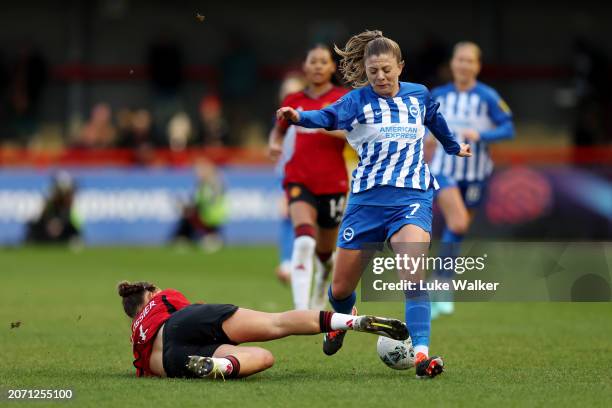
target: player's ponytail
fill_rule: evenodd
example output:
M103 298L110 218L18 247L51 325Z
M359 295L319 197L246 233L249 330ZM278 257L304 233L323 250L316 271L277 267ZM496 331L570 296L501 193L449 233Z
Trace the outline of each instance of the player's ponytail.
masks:
M339 69L343 76L344 80L356 88L362 87L367 85L368 81L365 69L364 60L373 55L390 54L394 56L398 63L402 63L402 57L399 45L394 41L384 36L381 30L368 30L353 36L348 40L343 50L334 45L334 50L341 58Z
M118 284L117 289L118 293L122 298L123 307L125 312L129 317L134 318L143 302L145 291L153 292L158 289L154 284L147 282L139 282L131 283L127 281L123 281Z

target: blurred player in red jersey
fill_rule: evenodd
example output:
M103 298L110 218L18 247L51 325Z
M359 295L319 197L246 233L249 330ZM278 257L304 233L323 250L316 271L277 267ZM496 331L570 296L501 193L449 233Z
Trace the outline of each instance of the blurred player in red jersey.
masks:
M290 283L291 269L291 260L293 248L294 235L293 226L289 214L289 203L286 195L283 195L279 206L279 210L281 217L281 222L279 238L279 248L280 262L276 269L276 277L284 284ZM285 133L280 156L276 159L275 172L278 177L282 185L285 175L285 166L287 162L292 156L295 145L295 127ZM287 95L302 91L306 85L306 81L302 72L291 72L286 75L280 87L278 102L281 103L286 99ZM276 122L276 116L273 121Z
M283 182L289 204L289 213L295 233L291 262L291 283L295 309L299 310L324 308L326 300L326 282L332 267L332 255L335 248L338 226L344 213L348 181L343 152L345 144L344 131L328 131L321 129L310 129L295 127L296 134L294 151L284 168L285 174ZM327 46L318 44L309 50L302 68L308 85L304 90L287 96L280 106L290 106L297 110L317 110L333 103L347 92L344 88L334 86L331 79L336 70L331 51ZM269 150L272 158L278 158L282 152L283 139L291 125L286 120L282 119L277 121L269 136ZM309 298L313 269L315 269L315 287L309 302Z
M186 377L214 377L233 378L249 376L273 366L274 357L268 350L258 347L247 347L237 345L246 342L259 342L277 339L292 335L317 334L341 329L372 333L400 340L406 340L409 334L405 324L399 320L368 316L356 316L324 311L292 311L281 313L268 313L245 309L229 304L191 304L180 291L172 289L161 290L149 282L130 283L123 280L117 287L126 314L133 319L131 339L137 376Z

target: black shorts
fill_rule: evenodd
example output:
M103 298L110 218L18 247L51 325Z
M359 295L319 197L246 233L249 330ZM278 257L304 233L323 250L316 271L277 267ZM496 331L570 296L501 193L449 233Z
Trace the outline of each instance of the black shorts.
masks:
M195 376L186 369L189 355L195 355L211 357L218 347L223 344L236 344L229 339L222 328L222 323L230 317L238 310L237 306L229 304L192 304L176 312L166 321L163 331L163 366L168 377L191 377Z
M317 225L323 228L336 228L341 222L346 206L346 193L341 193L318 195L314 194L302 184L298 183L288 183L286 186L286 193L289 204L300 201L306 202L313 206L317 212Z

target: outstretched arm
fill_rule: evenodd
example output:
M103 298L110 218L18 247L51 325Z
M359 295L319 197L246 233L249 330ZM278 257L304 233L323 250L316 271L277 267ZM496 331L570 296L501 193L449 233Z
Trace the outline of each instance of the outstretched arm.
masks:
M333 111L324 109L322 110L302 111L298 111L290 107L282 107L277 112L277 119L284 119L294 124L308 128L321 128L329 130L336 130L336 123L337 121Z
M350 130L355 115L354 108L354 104L352 100L349 96L345 96L332 104L320 110L298 111L290 107L282 107L277 112L277 118L286 120L294 124L307 128L312 128L317 129L322 128L329 131L340 130Z

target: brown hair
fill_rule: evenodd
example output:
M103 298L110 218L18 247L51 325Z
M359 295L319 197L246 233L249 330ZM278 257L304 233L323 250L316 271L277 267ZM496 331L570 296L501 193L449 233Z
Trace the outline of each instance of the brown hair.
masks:
M368 30L353 36L348 40L343 50L334 45L334 50L341 56L340 67L344 80L356 88L365 86L368 82L365 70L364 60L373 55L390 54L394 56L398 63L402 63L402 55L399 45L394 41L384 36L381 30Z
M477 59L480 63L482 55L482 53L481 48L475 43L470 41L463 41L456 43L453 49L453 57L457 51L461 48L466 47L471 47L474 49Z
M139 282L131 283L127 281L122 281L117 286L118 294L123 298L122 302L125 313L131 318L135 317L144 300L144 295L146 291L153 292L158 289L154 284L147 282Z

